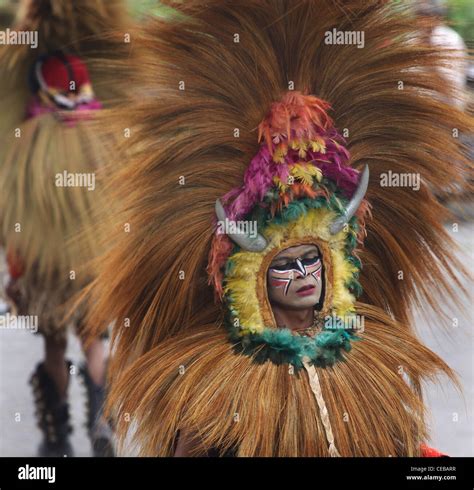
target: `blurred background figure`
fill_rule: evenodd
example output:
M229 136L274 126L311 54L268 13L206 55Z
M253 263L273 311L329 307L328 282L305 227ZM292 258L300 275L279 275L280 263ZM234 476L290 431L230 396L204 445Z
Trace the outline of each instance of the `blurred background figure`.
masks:
M471 63L468 54L468 47L462 36L449 24L453 23L450 17L463 6L464 1L454 1L451 5L445 0L421 0L413 3L414 14L420 22L421 36L440 52L449 52L448 61L438 69L448 84L453 88L450 103L462 110L472 113L472 91L467 90ZM458 201L472 198L470 187L472 183L472 177L466 168L465 177L466 186L458 188L456 192L444 193L438 196L454 212L462 218L467 209ZM468 153L473 160L474 156L474 132L469 134L460 134L456 136L464 147L464 151ZM474 26L468 24L465 32L470 32ZM471 12L474 16L474 4L471 4ZM468 8L464 10L465 12L469 12ZM471 213L470 208L466 212Z
M106 205L99 181L101 172L113 158L112 144L93 125L95 114L103 107L96 96L87 65L94 66L94 57L104 59L120 56L128 19L125 4L120 0L22 0L13 30L31 33L30 44L9 44L0 47L0 140L0 210L0 238L5 250L8 266L7 295L18 318L31 320L44 338L44 360L37 365L31 378L34 395L38 425L42 433L42 440L38 452L40 456L70 456L74 454L69 437L72 431L68 394L71 374L75 374L76 366L66 358L67 328L72 325L78 334L84 326L84 306L80 303L68 314L67 304L93 279L87 265L97 252L99 231L94 220L95 209ZM95 456L112 456L114 452L111 427L101 414L105 398L106 350L102 339L97 338L84 347L86 362L78 370L83 379L87 397L87 428ZM113 75L103 76L96 70L96 80L104 85L110 99L114 92L110 87ZM119 32L119 39L106 34L114 29Z
M423 0L415 2L415 12L418 17L430 19L424 34L428 39L432 46L437 47L441 50L448 50L452 52L449 66L440 67L440 70L448 83L452 84L455 89L457 96L452 102L460 108L464 109L467 103L466 90L466 85L468 69L467 50L466 44L460 34L447 24L448 5L445 0Z

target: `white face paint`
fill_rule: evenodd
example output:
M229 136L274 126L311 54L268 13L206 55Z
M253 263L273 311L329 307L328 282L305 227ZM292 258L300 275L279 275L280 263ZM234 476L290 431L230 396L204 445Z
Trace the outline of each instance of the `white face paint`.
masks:
M289 309L306 309L315 305L320 301L322 289L322 258L320 255L318 247L314 245L301 245L288 248L280 252L273 260L267 272L267 283L268 295L271 302L280 306L284 306Z

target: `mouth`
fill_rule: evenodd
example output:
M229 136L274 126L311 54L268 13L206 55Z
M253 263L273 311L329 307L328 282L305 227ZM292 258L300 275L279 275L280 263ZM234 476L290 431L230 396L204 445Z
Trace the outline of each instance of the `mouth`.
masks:
M313 294L316 288L312 285L307 285L300 288L295 293L301 296L305 296Z

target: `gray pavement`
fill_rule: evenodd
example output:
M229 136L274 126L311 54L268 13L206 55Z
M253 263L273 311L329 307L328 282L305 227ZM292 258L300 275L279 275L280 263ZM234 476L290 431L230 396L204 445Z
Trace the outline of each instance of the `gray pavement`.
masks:
M445 309L451 316L459 319L458 327L448 327L444 332L438 325L425 319L422 311L417 311L415 315L417 328L421 337L428 346L442 357L459 375L463 389L463 394L458 393L445 379L438 385L428 384L425 389L426 399L431 412L432 446L452 456L474 456L474 436L473 411L474 405L473 346L472 325L473 321L472 306L473 301L472 284L465 284L470 288L471 296L465 303L465 312ZM41 337L25 331L0 330L0 456L35 456L37 447L40 441L39 432L35 425L32 394L27 381L34 367L41 359L43 347ZM85 397L77 376L73 376L70 388L70 401L74 430L72 441L77 456L89 456L91 452L90 446L84 426L85 418L84 411ZM459 230L454 236L465 251L464 262L469 269L473 271L474 229L474 222L459 223ZM79 343L76 338L70 335L68 351L68 356L76 365L81 361L82 355Z
M415 311L415 323L419 335L425 344L442 358L458 375L462 389L461 393L449 382L445 380L438 384L428 384L425 388L426 401L431 413L432 443L435 448L452 456L474 456L474 357L473 314L474 294L472 282L465 281L464 286L468 291L469 297L465 299L461 308L445 306L443 310L452 319L457 319L457 322L444 322L438 326L436 318L426 319L423 311ZM474 221L460 222L458 232L453 234L461 249L460 254L466 267L472 274L474 270ZM464 216L474 216L474 206Z
M40 433L36 425L32 392L28 380L37 363L41 361L43 353L43 341L40 335L35 335L25 330L0 330L0 456L36 456L36 451L40 441ZM74 427L72 442L76 456L91 456L91 449L85 426L85 389L76 375L71 377L69 389L72 423ZM67 356L78 366L83 358L78 340L70 335Z

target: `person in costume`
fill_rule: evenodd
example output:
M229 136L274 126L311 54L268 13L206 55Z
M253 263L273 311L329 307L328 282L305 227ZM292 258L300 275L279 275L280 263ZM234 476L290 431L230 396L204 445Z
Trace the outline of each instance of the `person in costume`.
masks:
M65 358L67 343L67 327L71 323L79 334L85 322L85 307L80 305L67 315L69 301L92 279L86 265L97 252L99 231L96 225L95 210L104 204L100 183L101 173L113 155L112 148L105 138L99 135L93 122L102 105L95 94L89 71L90 64L100 82L107 84L111 76L102 76L94 63L94 55L107 56L112 50L117 57L121 47L115 40L101 37L110 29L125 26L126 14L122 1L101 1L29 0L21 3L16 30L38 32L38 50L26 46L5 46L0 53L2 108L0 164L0 183L2 190L0 201L1 242L6 251L10 280L6 289L18 315L35 316L45 343L45 356L31 377L38 421L43 437L39 450L40 456L55 456L74 455L69 439L72 430L67 391L74 365ZM102 413L105 396L106 351L102 338L96 337L85 350L86 363L79 368L87 393L87 427L95 456L111 456L114 452L111 428Z
M450 90L434 68L443 62L443 54L411 42L416 35L411 17L402 9L381 1L263 0L196 2L166 2L180 13L170 19L149 20L141 40L147 51L134 73L147 89L131 95L115 116L117 132L130 126L129 161L114 175L114 191L122 203L121 218L128 228L111 230L113 246L97 262L97 277L87 289L91 304L90 317L103 320L88 328L93 336L106 319L114 319L109 411L114 417L122 448L131 441L144 456L415 456L440 454L428 447L429 435L421 383L443 373L454 379L451 369L416 337L410 311L415 304L425 304L438 314L436 328L443 320L439 299L455 298L454 287L464 270L453 254L454 245L442 222L449 214L435 198L434 191L461 179L459 169L469 167L452 127L465 132L473 121L446 102ZM388 174L414 173L421 176L419 189L384 182ZM351 43L345 33L364 33L364 43Z
M425 29L421 35L427 36L429 43L441 50L445 50L453 55L451 62L439 68L447 83L452 84L453 88L452 92L453 96L451 103L455 104L462 110L466 110L467 100L466 88L468 64L468 56L466 44L460 34L447 24L446 20L448 11L448 6L445 0L422 0L414 4L415 11L417 16L423 18L427 18L429 21L422 24Z

